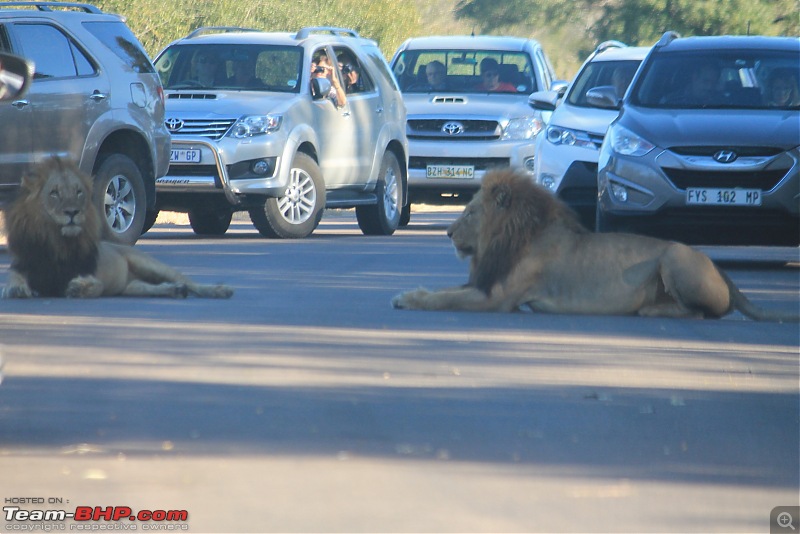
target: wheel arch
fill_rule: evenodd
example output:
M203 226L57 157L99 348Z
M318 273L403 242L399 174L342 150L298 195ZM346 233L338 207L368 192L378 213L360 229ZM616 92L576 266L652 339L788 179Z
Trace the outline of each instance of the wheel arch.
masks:
M114 131L104 139L98 150L92 170L92 175L94 175L107 157L114 154L122 154L127 156L138 166L144 180L145 193L147 209L154 209L156 200L155 177L155 169L150 149L146 140L141 134L131 130L122 129Z

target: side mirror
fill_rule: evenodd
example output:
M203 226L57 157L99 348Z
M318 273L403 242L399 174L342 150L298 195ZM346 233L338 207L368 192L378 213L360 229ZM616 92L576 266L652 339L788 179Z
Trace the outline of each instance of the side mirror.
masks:
M535 109L543 111L554 111L560 98L558 92L552 91L537 91L529 95L528 102L529 106Z
M311 84L312 100L320 100L328 97L332 86L331 82L326 78L311 77Z
M34 67L33 63L15 55L4 53L0 53L0 101L7 101L22 97L26 93L33 76Z
M551 83L550 90L556 92L559 98L563 98L564 95L569 86L569 82L565 80L556 80Z
M617 94L615 86L598 86L587 91L586 98L588 103L596 107L608 109L620 109L621 105L621 99Z

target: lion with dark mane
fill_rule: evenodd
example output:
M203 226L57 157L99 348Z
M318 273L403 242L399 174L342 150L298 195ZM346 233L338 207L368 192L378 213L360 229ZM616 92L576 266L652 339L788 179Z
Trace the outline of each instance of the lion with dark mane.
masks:
M432 310L515 311L524 307L536 312L718 318L736 310L753 319L772 321L799 321L798 316L765 310L750 302L724 273L704 253L683 244L632 234L590 232L581 225L572 210L546 190L534 184L527 175L509 170L491 172L484 176L482 188L447 231L460 257L471 257L470 277L467 285L433 292L422 288L397 295L391 302L395 308Z
M131 247L101 240L102 222L92 200L92 180L70 161L55 157L43 162L23 178L18 198L5 212L5 226L12 260L7 285L2 293L4 298L59 297L89 298L120 295L182 298L188 295L211 298L229 298L234 291L225 285L200 285L170 267Z

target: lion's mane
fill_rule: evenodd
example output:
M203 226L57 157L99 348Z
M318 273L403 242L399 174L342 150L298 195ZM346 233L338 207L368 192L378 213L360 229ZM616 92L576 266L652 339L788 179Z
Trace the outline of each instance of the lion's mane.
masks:
M12 268L26 277L30 288L41 296L56 297L64 296L67 285L75 276L90 275L96 271L98 259L98 245L101 234L101 220L91 200L91 178L80 172L75 172L75 167L62 159L54 157L37 166L23 178L18 195L10 207L5 212L5 222L8 240L8 247L12 257ZM84 188L82 211L84 219L80 233L69 238L62 234L62 228L49 214L44 205L43 190L54 175L61 185L69 179L79 178Z
M552 225L560 224L576 233L588 232L580 223L576 214L565 204L556 198L549 192L532 182L530 176L514 170L508 169L487 174L483 180L481 201L482 215L478 238L478 247L474 263L473 280L477 288L488 294L493 286L507 277L526 255L534 238Z

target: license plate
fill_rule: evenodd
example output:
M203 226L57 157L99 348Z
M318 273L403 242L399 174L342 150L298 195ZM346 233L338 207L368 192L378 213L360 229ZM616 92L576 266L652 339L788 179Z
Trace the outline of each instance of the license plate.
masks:
M474 166L470 165L426 165L426 174L427 178L442 178L465 179L474 179Z
M191 163L201 163L201 151L197 149L172 149L170 155L170 163L178 163L182 164Z
M687 188L686 193L686 205L749 206L761 206L762 200L762 191L758 189L724 188Z

